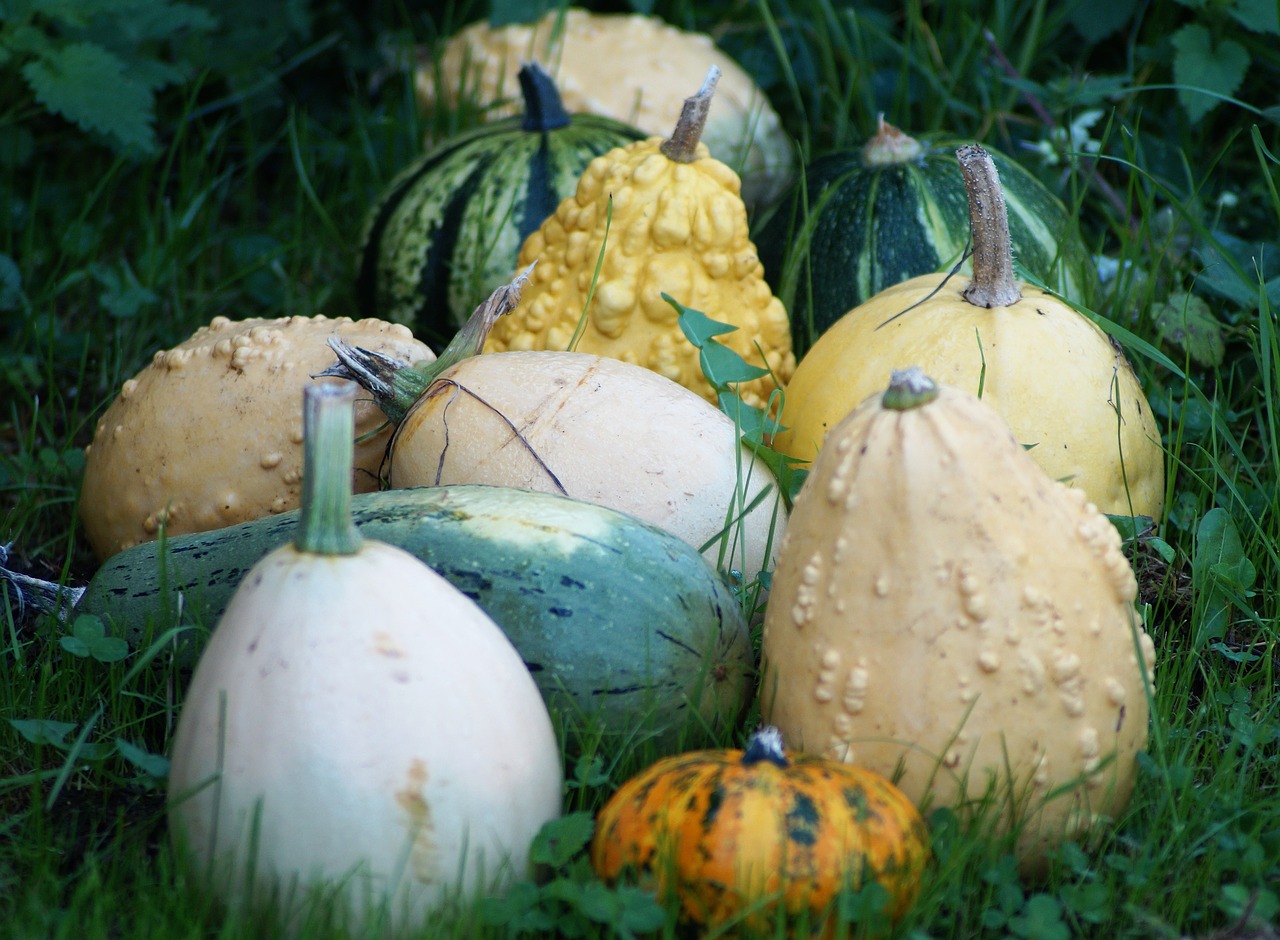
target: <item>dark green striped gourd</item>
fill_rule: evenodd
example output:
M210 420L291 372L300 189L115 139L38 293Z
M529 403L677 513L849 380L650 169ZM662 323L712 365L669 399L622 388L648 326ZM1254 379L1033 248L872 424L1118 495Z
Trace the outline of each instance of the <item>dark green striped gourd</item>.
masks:
M619 121L592 115L566 113L549 73L536 64L528 64L519 73L526 115L486 124L446 140L400 173L389 185L365 222L356 287L358 301L364 314L410 325L432 344L451 336L491 291L511 278L523 240L573 192L583 171L593 158L647 135Z
M954 154L960 140L942 139L922 144L881 119L878 133L860 150L840 151L816 159L807 166L802 179L785 194L772 214L757 225L756 242L770 284L791 315L797 352L803 352L837 319L881 290L918 275L949 270L963 257L970 234L968 199ZM1087 302L1091 273L1088 255L1066 207L1039 179L1011 158L987 148L994 159L1005 195L1018 276L1028 275L1075 302Z
M350 510L359 535L407 550L477 603L504 631L529 668L552 713L576 740L577 732L653 739L664 745L730 726L745 709L753 688L754 658L747 620L731 588L693 547L666 531L620 512L555 494L486 485L454 485L390 490L354 495ZM109 558L80 595L50 596L45 606L74 603L72 616L93 613L134 646L147 645L155 628L181 618L187 629L168 651L181 663L192 663L244 576L260 558L296 537L301 512L295 510L219 529L135 545Z

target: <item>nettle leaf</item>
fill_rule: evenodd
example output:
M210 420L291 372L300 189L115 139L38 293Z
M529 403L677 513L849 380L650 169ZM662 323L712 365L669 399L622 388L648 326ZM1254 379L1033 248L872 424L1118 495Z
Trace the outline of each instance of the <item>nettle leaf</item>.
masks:
M1181 292L1172 295L1153 309L1152 314L1158 337L1162 342L1166 342L1185 352L1199 365L1217 367L1224 361L1226 345L1222 326L1204 299L1187 292Z
M536 835L530 849L530 860L536 864L546 864L558 869L567 865L572 858L587 847L594 830L594 816L587 811L568 814L545 824Z
M80 42L46 50L38 59L27 63L21 70L37 100L51 111L75 123L85 130L102 134L118 149L155 150L156 143L153 125L154 96L146 85L132 77L121 59L96 44Z
M1238 42L1227 38L1215 44L1209 29L1197 24L1187 24L1175 32L1171 40L1175 50L1173 69L1175 83L1183 87L1178 90L1179 101L1193 123L1200 120L1220 102L1214 95L1230 96L1240 87L1250 64L1251 58L1246 48ZM1205 90L1193 92L1192 88Z
M129 4L128 16L116 16L111 24L117 32L125 32L135 43L169 38L180 32L199 31L211 31L217 28L218 20L210 11L196 5L179 2L157 2L153 0L139 0Z
M1274 0L1236 0L1227 10L1238 23L1251 31L1276 35L1280 35L1280 10Z
M1138 7L1138 0L1083 0L1071 6L1067 16L1071 25L1090 44L1096 43L1128 25Z

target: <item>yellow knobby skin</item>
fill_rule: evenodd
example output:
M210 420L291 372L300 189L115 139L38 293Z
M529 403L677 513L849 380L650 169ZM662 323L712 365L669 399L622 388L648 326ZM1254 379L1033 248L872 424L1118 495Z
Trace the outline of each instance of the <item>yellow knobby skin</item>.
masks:
M778 384L785 384L796 367L787 312L768 286L749 229L738 176L699 142L689 162L673 160L661 153L662 138L655 137L613 150L591 162L574 192L523 244L517 266L538 262L518 308L495 325L484 351L568 349L591 291L602 244L605 256L576 349L645 366L714 401L714 392L701 371L698 351L680 331L676 310L662 298L663 294L737 329L717 338L752 364L769 369L772 374L739 387L747 403L762 406Z

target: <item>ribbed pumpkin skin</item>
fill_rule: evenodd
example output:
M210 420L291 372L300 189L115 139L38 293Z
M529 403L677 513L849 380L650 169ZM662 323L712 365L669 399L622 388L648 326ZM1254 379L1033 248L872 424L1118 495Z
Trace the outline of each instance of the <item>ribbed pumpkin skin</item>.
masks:
M361 310L379 310L382 318L411 325L431 343L448 339L492 290L510 280L521 244L575 187L582 172L594 157L645 136L621 122L588 115L574 115L567 126L545 131L524 130L523 118L505 119L453 137L404 170L392 181L365 223L356 288Z
M866 166L861 150L843 151L815 159L804 172L807 202L800 199L800 183L793 186L758 230L756 241L768 280L792 316L798 355L843 314L884 289L918 275L951 269L963 254L970 232L967 195L954 155L959 140L938 140L927 145L918 157L903 162ZM1040 181L1018 163L990 149L1005 193L1016 264L1070 299L1085 301L1089 274L1087 255L1064 205ZM808 328L807 305L812 297L812 332Z
M710 928L734 920L752 908L744 923L752 929L770 930L780 904L791 917L807 912L816 922L842 889L877 880L892 896L885 913L897 920L915 901L922 873L930 854L928 833L914 805L882 775L815 755L791 754L785 768L765 759L744 765L742 749L694 751L661 760L625 783L599 812L591 850L593 869L608 882L630 873L656 888L660 898L674 891L680 898L682 917Z

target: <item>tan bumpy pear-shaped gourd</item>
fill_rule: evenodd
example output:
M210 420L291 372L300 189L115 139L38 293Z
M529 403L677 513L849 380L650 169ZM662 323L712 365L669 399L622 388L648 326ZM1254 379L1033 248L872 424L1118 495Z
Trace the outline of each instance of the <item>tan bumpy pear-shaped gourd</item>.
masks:
M715 394L703 374L697 349L682 333L675 310L662 294L737 329L718 338L753 365L768 369L771 374L737 386L745 402L761 407L775 388L789 379L795 367L788 314L763 277L763 268L751 239L738 176L699 141L719 71L713 66L701 90L687 101L671 138L654 137L609 152L589 163L576 190L522 245L517 267L537 266L516 310L495 324L484 351L573 349L644 365L715 402ZM578 336L584 306L586 319Z
M779 556L764 626L762 713L798 749L822 753L886 774L919 805L960 807L990 795L997 799L1002 827L1016 827L1018 852L1025 870L1038 870L1051 847L1122 811L1135 785L1137 756L1148 736L1148 685L1154 677L1154 649L1134 605L1136 582L1114 526L1077 490L1053 480L1031 460L994 409L966 391L936 384L915 368L895 373L887 392L866 399L831 432L794 507Z

